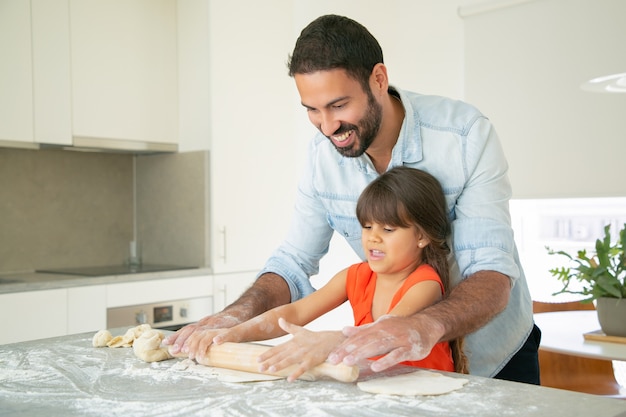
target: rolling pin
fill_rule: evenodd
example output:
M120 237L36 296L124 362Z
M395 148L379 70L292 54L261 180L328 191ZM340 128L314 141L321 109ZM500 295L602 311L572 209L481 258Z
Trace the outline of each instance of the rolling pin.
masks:
M230 369L248 372L265 374L282 377L288 377L298 365L294 365L276 372L270 372L268 371L260 372L257 358L272 346L253 343L233 343L227 342L220 345L211 345L207 354L199 363L203 365ZM342 382L353 382L359 377L359 370L358 366L349 366L342 364L334 365L327 363L323 363L306 372L297 379L313 381L321 377L329 377Z

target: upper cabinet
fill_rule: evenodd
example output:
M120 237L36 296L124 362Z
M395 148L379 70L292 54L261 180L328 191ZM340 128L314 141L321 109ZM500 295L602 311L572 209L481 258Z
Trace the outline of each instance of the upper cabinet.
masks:
M67 145L71 144L71 104L69 27L68 0L45 0L15 1L1 0L0 5L0 86L0 138L4 144L26 147L35 147L41 143Z
M34 141L38 143L68 145L72 144L72 131L71 127L72 119L70 62L70 36L68 0L31 0L32 36L32 52L33 60L32 73L34 100L33 118L34 126Z
M73 134L76 144L85 139L96 138L135 142L177 143L178 134L177 49L177 20L175 0L70 0L71 40L71 63L73 110Z
M176 151L178 141L177 0L0 0L0 137L3 145L33 147L43 144L68 145L130 151L153 150Z
M33 99L31 37L30 3L26 1L16 1L0 0L0 80L0 140L34 144L33 123Z

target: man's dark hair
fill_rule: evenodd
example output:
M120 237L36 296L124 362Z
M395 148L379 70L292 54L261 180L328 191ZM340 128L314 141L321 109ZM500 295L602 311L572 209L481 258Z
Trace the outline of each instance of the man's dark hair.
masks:
M334 15L325 15L316 19L303 29L289 58L288 67L290 76L334 69L345 69L348 75L361 83L367 92L369 89L369 78L375 65L383 62L383 54L379 43L365 27L359 23L346 17Z

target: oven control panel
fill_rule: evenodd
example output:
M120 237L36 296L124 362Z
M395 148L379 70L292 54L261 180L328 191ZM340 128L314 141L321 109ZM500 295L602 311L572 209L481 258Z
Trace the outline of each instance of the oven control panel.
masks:
M111 308L107 309L107 328L111 328L133 326L143 324L148 324L153 328L175 330L189 323L195 322L213 313L213 299L211 296L203 297L146 304Z

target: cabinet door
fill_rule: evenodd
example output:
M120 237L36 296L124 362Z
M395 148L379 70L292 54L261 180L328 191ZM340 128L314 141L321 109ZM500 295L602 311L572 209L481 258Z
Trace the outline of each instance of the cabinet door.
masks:
M33 94L32 71L31 34L30 1L14 1L2 0L0 6L0 140L15 142L34 145L33 124Z
M178 139L179 151L184 152L202 150L209 150L210 126L211 126L209 106L209 82L210 78L209 65L209 0L178 0L177 4L178 32L178 86L179 102Z
M213 275L214 291L214 313L222 310L228 305L238 299L241 294L253 284L257 271L246 272L225 274L219 274Z
M69 0L31 0L32 28L34 109L33 115L34 125L34 142L67 145L72 144L71 117L70 45L69 8Z
M0 295L0 317L2 317L2 330L0 334L0 344L12 343L30 340L67 335L67 289L56 289L54 290L34 291L4 294Z
M106 328L106 285L93 285L95 286L73 287L68 289L68 312L67 316L68 328L68 333L72 334L93 331L97 331Z
M217 273L258 270L284 237L289 223L297 181L296 161L298 141L294 136L295 129L294 112L301 111L294 82L286 73L285 62L294 40L292 29L292 3L284 0L253 2L235 1L212 1L209 8L211 143L211 268Z
M176 28L176 0L70 0L71 39L71 61L73 104L73 133L75 137L99 138L164 143L177 143L177 65Z

